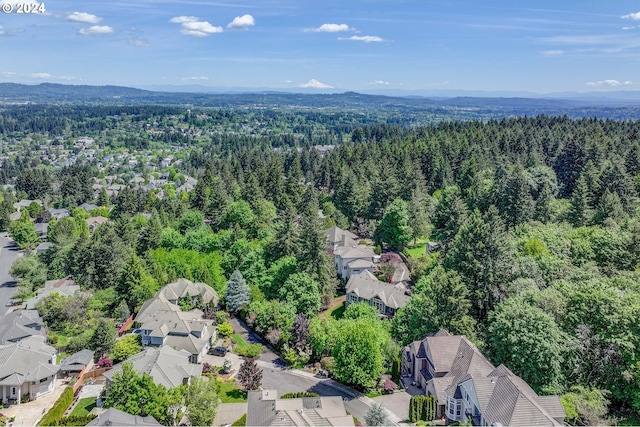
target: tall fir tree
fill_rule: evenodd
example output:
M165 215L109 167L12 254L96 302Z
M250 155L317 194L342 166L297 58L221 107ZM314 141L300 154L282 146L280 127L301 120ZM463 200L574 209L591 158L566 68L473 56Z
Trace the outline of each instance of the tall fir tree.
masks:
M235 270L228 281L224 297L225 303L228 310L234 313L238 312L244 307L250 305L250 289L245 280L242 274L239 270Z
M585 175L581 175L575 184L571 198L571 206L568 213L570 222L575 226L578 227L586 225L590 222L592 215L592 211L589 199L590 192L587 186Z

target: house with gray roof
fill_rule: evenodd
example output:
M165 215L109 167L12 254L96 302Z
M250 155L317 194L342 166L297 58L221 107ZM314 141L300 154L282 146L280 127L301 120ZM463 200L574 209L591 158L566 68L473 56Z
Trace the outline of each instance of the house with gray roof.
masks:
M104 410L86 426L162 426L154 417L150 416L142 417L143 416L132 415L128 413L112 407ZM91 412L92 414L95 410L101 408L95 408Z
M373 273L374 261L375 255L371 247L363 245L359 245L355 246L339 246L333 251L334 257L334 261L338 275L344 280L348 280L352 274L357 274L365 270Z
M30 400L34 400L53 391L60 367L56 363L56 349L45 344L45 336L32 336L10 344L0 345L0 401L4 404L19 403L24 396L28 395Z
M169 346L163 346L159 348L146 348L141 352L128 358L123 362L114 366L112 369L104 373L106 379L107 393L115 375L122 371L123 365L127 363L131 364L134 370L140 375L145 373L151 376L156 384L161 384L168 388L172 388L177 387L182 384L188 384L191 378L201 376L203 367L201 364L194 364L189 361L191 355L186 350L176 350Z
M71 277L68 277L60 279L46 281L43 288L38 289L37 295L31 298L25 302L25 309L35 310L36 304L52 293L57 293L63 296L72 296L75 292L80 290L80 288Z
M216 339L216 330L214 322L209 319L203 319L203 312L198 309L183 312L179 304L185 298L190 299L192 303L200 299L205 304L209 304L214 307L218 305L218 297L214 289L203 283L194 283L185 279L178 279L159 290L154 297L145 302L135 319L137 327L135 333L141 334L142 346L160 346L167 345L180 350L186 350L191 356L192 363L199 363Z
M378 280L372 272L366 270L356 274L351 275L346 285L346 292L345 309L352 303L365 302L377 309L381 315L390 317L394 316L397 310L407 304L410 298L404 283L391 284Z
M533 425L562 426L565 414L558 396L538 396L528 384L503 365L494 367L466 337L459 335L453 336L446 331L441 330L405 347L402 353L402 372L423 388L426 395L435 397L437 406L436 418L447 417L447 424L458 421L462 424L469 422L473 425L495 425L526 426Z
M329 249L334 250L340 246L345 246L350 247L358 245L359 238L357 235L347 230L344 230L336 226L333 226L328 229L324 231L325 238L327 242Z
M86 219L86 222L90 233L92 233L101 225L109 221L109 219L105 217L101 216L97 216L95 217L91 217Z
M278 399L276 390L254 390L248 392L247 414L246 421L246 426L354 426L353 417L347 414L341 396L330 396L284 399Z
M48 210L51 215L51 217L56 219L57 220L58 220L65 217L69 217L70 215L68 209L64 208L58 208L60 209L54 208L49 208Z
M17 310L9 313L4 316L0 317L0 345L4 345L18 342L24 339L34 336L43 336L45 331L42 319L36 310Z
M67 375L76 375L86 369L87 371L90 370L93 364L94 351L87 349L83 349L63 359L60 363L60 369L62 374Z

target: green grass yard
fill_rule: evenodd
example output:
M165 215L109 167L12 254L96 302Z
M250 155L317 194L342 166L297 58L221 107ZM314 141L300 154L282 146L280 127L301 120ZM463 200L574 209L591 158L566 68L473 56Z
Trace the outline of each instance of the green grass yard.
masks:
M247 402L247 393L238 387L233 380L227 381L222 381L218 380L218 391L220 400L224 403L230 403Z
M96 403L97 397L88 397L79 400L77 404L73 410L70 414L70 416L87 416L92 409L96 407Z
M414 246L410 247L406 247L403 252L409 256L413 258L418 258L426 254L426 242L424 243L420 243Z

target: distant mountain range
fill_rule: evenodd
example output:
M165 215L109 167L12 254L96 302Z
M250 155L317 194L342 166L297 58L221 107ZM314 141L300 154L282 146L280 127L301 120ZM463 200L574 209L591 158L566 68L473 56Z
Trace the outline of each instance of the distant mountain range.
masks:
M67 85L48 83L29 85L13 83L0 83L0 104L20 103L120 105L180 105L196 107L287 107L368 109L374 108L399 112L426 113L431 112L444 115L448 112L465 110L478 112L478 118L544 114L551 115L567 114L572 117L601 117L621 119L640 119L640 91L569 93L542 95L516 96L511 93L501 93L505 96L469 96L484 92L431 92L431 96L420 95L416 92L405 91L403 96L382 94L384 90L373 93L344 92L340 93L328 93L324 90L296 88L297 92L265 90L227 90L222 94L222 88L209 88L201 86L156 87L164 90L151 90L118 86Z

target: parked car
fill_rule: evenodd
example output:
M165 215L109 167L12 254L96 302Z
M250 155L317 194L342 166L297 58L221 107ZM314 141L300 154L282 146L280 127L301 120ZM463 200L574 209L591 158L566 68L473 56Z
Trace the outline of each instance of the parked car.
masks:
M222 346L217 346L209 349L208 353L211 355L223 357L225 356L227 352L227 348Z

